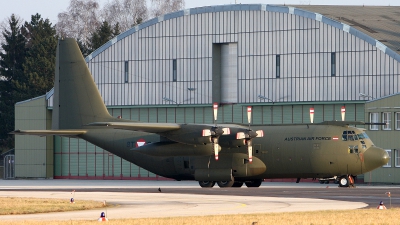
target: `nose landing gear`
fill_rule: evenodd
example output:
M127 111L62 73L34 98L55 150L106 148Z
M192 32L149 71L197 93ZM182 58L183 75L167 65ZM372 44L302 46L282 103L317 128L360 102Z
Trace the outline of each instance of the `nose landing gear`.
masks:
M355 187L354 184L354 179L352 175L344 175L339 178L339 187Z

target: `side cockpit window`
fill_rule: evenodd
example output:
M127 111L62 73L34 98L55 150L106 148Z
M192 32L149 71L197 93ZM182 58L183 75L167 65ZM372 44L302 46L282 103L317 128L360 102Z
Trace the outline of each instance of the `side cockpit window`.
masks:
M350 145L348 148L348 153L358 154L359 153L358 146L359 145Z

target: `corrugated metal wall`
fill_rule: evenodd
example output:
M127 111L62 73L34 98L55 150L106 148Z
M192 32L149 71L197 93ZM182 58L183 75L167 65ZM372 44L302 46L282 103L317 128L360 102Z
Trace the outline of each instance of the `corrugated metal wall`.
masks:
M149 172L106 151L83 140L64 137L55 137L55 144L54 159L55 163L54 172L54 178L89 179L163 179Z
M92 58L88 63L106 104L111 106L126 105L195 104L212 104L212 43L237 43L237 88L239 95L236 103L245 103L260 102L258 96L262 95L274 102L325 101L348 101L365 100L358 93L364 93L376 98L395 93L400 91L398 79L400 68L399 62L387 55L375 46L343 29L339 29L325 22L289 13L262 11L233 11L213 12L183 16L162 21L139 30L120 40ZM129 76L127 83L124 78L124 64L126 60L129 65ZM177 81L173 81L173 60L176 60ZM280 58L280 77L276 78L277 72L277 54ZM335 73L333 77L331 65L335 65ZM332 53L335 53L335 63L332 62ZM165 97L174 101L164 101Z

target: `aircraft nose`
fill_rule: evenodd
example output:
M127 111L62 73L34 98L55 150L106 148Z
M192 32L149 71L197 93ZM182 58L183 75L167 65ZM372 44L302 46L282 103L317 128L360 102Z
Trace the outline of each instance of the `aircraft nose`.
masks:
M389 159L390 158L388 154L385 150L375 146L372 146L366 150L364 154L364 161L366 170L365 172L371 171L388 163Z

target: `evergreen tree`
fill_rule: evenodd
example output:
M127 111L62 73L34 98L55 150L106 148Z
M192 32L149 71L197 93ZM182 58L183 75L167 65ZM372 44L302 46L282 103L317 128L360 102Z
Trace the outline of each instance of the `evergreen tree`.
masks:
M115 28L113 32L111 25L109 25L107 21L104 21L100 27L94 32L90 39L90 43L91 51L93 51L100 47L108 41L112 39L115 35L114 36Z
M26 47L26 39L21 31L21 26L19 26L20 21L12 14L8 21L9 23L9 29L2 32L5 42L1 44L3 52L0 52L0 77L3 77L0 81L0 143L1 147L5 149L13 147L13 136L7 134L14 129L14 106L16 102L23 100L22 98L16 98L15 93L18 89L15 85L16 81L22 80L24 76L23 71L23 63L24 65L27 50Z
M114 37L120 34L121 32L120 31L120 27L118 22L117 22L114 27L113 31L113 35Z
M80 49L84 58L87 56L91 53L91 50L87 47L86 46L80 39L77 39L77 42L78 46Z
M40 14L36 14L31 17L31 23L25 22L24 29L27 40L27 46L29 50L24 64L23 65L25 78L22 82L16 83L19 92L23 93L25 99L35 97L46 94L53 86L54 82L55 66L55 61L57 42L56 31L48 19L44 20L42 19Z

